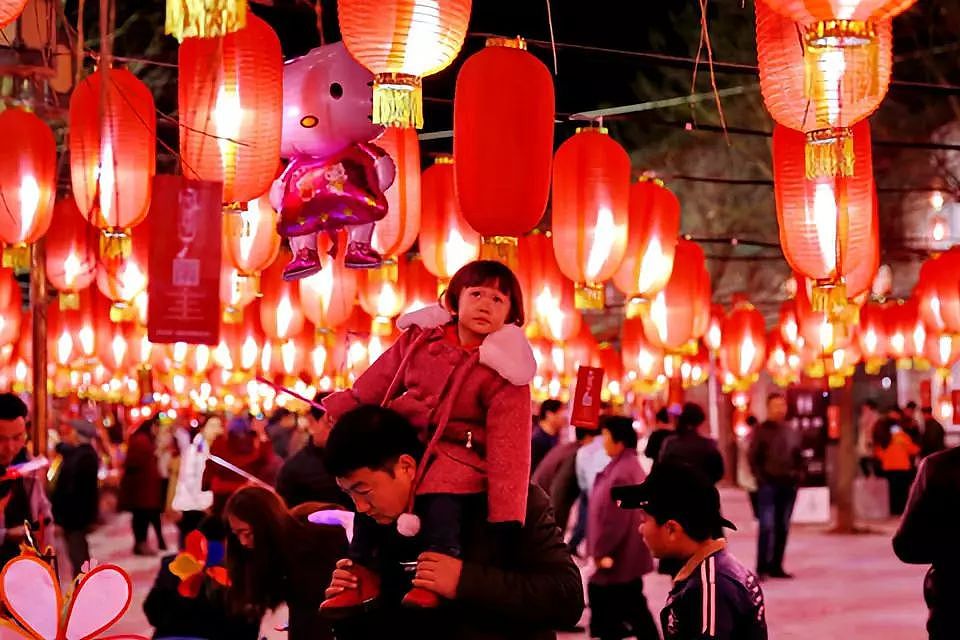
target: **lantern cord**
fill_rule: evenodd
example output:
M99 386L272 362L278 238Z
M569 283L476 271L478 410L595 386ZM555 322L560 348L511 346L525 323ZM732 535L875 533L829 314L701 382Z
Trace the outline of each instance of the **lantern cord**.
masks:
M322 0L314 0L314 8L316 15L316 24L319 36L320 44L323 47L326 43L323 25L323 17Z
M721 99L716 82L716 76L714 65L712 46L708 26L708 4L709 0L700 0L701 18L701 49L705 48L707 53L710 81L721 125L724 130L724 135L728 146L731 146L731 140L726 134L726 122ZM693 82L691 86L691 94L694 94L696 83L696 71L697 67L695 64L694 71ZM698 62L701 53L698 49Z
M548 25L554 68L554 76L558 75L558 63L557 50L555 36L552 13L551 0L546 0L546 6Z

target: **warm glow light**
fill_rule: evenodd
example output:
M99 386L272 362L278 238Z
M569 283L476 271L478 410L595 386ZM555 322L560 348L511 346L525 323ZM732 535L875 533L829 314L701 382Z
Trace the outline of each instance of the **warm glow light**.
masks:
M739 374L742 378L747 375L753 367L755 358L759 356L757 348L750 335L745 335L743 341L740 346L740 370Z
M669 332L669 328L667 325L667 308L665 294L661 290L654 298L650 306L650 319L656 329L661 343L666 343Z
M939 191L935 191L931 194L930 201L930 205L932 209L936 212L940 212L944 207L945 201L943 194Z
M23 242L33 226L39 206L41 194L39 185L36 179L33 175L27 174L22 177L19 192L21 218L20 223L20 240Z
M277 306L277 336L283 339L287 338L293 316L293 309L292 304L288 295L284 294L280 299Z
M824 264L828 272L832 272L836 270L837 247L837 224L838 214L836 196L832 184L818 183L815 188L813 208L813 223L817 230L817 240Z
M290 375L294 375L296 362L297 346L293 340L287 340L280 348L281 363L285 374Z
M256 363L259 347L255 339L252 335L247 335L241 347L241 360L240 365L243 370L251 370Z
M615 223L613 212L607 205L599 208L596 225L593 230L593 237L584 272L589 282L594 282L608 258L615 244L617 235L623 231Z
M938 347L941 363L950 363L953 344L953 338L948 335L940 335L938 342Z
M819 337L820 347L822 351L828 351L833 347L835 338L835 332L833 324L825 318L824 319L819 328Z
M672 261L668 261L658 235L654 234L649 243L647 249L642 258L638 276L637 291L646 292L657 282L663 279L665 272L672 268Z
M69 287L74 286L78 277L82 271L82 265L80 260L73 248L70 251L63 263L64 280Z
M174 344L172 355L173 360L178 364L183 364L187 357L188 353L188 344L184 342L178 342Z
M403 58L402 73L409 75L418 76L433 68L435 64L437 47L442 45L442 41L436 36L443 33L440 22L441 11L438 0L417 0L411 10L416 19L409 21L409 27L405 41L407 46L403 50Z
M311 353L311 361L314 374L317 378L321 377L325 369L328 356L326 346L319 344L314 347Z
M372 362L378 359L386 349L385 345L379 336L375 335L371 335L367 351L368 362Z
M203 344L195 345L194 352L194 371L197 373L202 373L206 371L210 364L211 358L211 353L209 347Z
M894 352L901 355L904 351L906 346L906 341L905 336L899 331L890 336L890 344Z
M212 114L217 137L217 143L224 161L224 168L227 169L227 158L235 153L237 143L235 141L239 134L243 118L243 112L239 96L234 82L229 83L223 82L219 89L215 106Z
M64 330L57 341L57 362L62 366L66 366L70 361L73 348L73 341L68 331Z
M555 371L559 373L565 372L565 358L564 349L559 345L554 345L551 349L550 357Z
M380 291L377 298L377 316L385 318L389 318L394 312L396 308L398 297L398 293L396 289L397 285L385 279L381 285Z
M655 368L657 360L653 353L642 347L637 354L637 372L644 378L649 378Z
M348 368L354 368L359 364L365 361L367 357L367 348L361 341L355 340L350 345L347 352L347 364Z
M871 327L868 328L863 337L863 342L867 352L871 353L875 353L879 345L879 339L874 329Z
M121 367L125 359L128 347L126 341L123 336L118 333L114 335L111 345L111 353L114 359L114 363L117 368Z
M473 245L466 241L457 228L451 228L446 242L444 248L447 270L449 274L453 274L466 264L477 259L479 250L477 245Z
M932 220L932 227L931 232L933 240L937 242L942 242L947 238L949 229L947 220L943 216L937 215Z
M87 357L92 357L95 349L95 334L93 329L89 324L85 324L78 332L78 339L83 355Z

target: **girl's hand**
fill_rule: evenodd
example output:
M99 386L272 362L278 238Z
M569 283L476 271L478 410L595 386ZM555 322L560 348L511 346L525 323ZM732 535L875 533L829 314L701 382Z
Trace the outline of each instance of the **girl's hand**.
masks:
M332 575L331 582L325 592L325 598L329 599L344 592L345 590L358 588L358 581L356 577L349 569L353 566L353 562L348 559L342 559L336 562L336 568Z

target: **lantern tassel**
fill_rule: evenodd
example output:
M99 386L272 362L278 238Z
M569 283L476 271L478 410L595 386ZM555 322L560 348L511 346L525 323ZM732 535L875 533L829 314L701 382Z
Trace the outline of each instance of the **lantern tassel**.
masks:
M180 42L189 37L210 38L221 37L246 27L247 0L173 0L167 0L165 30L166 34L174 36Z
M605 300L604 288L602 284L592 283L577 283L575 293L575 307L579 310L601 310L604 308Z
M387 126L401 128L411 128L422 129L423 123L422 87L420 78L403 74L378 74L375 80L373 90L373 123Z
M814 312L827 314L830 319L839 317L847 306L846 289L845 284L830 282L822 283L818 282L813 288L811 296L811 307Z
M371 326L371 332L374 336L385 337L391 335L393 328L393 323L391 318L382 316L378 316L373 319Z
M115 302L110 309L109 315L111 322L117 323L121 323L133 321L136 317L136 308L132 305L122 302Z
M399 280L399 267L396 258L385 258L379 267L375 267L371 276L376 282L386 282L397 283Z
M80 298L78 292L61 292L58 297L59 307L60 311L76 310L80 308Z
M518 238L511 236L498 236L483 236L479 257L483 260L492 260L501 262L516 271L518 265Z
M233 325L242 323L243 319L243 310L228 304L223 311L222 318L224 323Z
M628 302L626 309L626 318L631 319L641 318L645 316L649 313L651 302L649 299L639 296L633 296Z
M805 159L806 177L810 180L826 177L850 177L854 175L855 165L855 157L852 134L849 129L825 129L811 132L807 134L807 142L805 148Z
M132 252L132 241L130 235L124 230L114 230L108 229L103 231L100 237L100 256L106 259L121 258L126 258L130 256Z
M2 253L2 266L5 268L11 268L18 274L28 273L30 266L30 247L24 243L20 243L11 246L5 247Z

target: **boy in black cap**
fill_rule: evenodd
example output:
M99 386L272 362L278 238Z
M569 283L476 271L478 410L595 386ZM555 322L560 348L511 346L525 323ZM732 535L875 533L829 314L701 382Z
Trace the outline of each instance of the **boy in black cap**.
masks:
M767 632L763 595L757 577L726 551L722 528L737 529L721 515L719 493L710 481L697 469L668 463L657 465L643 484L613 488L612 495L622 508L641 508L648 515L640 529L645 543L655 557L683 563L660 616L665 640L767 640Z

